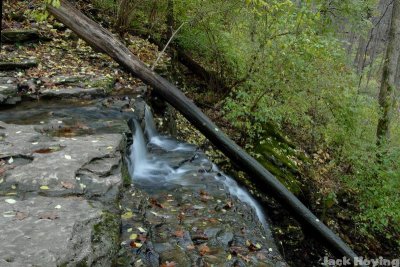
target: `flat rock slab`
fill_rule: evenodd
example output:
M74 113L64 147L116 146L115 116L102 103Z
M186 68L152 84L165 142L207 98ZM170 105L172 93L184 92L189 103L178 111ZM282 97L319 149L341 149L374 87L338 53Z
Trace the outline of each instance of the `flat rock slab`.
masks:
M12 193L39 193L46 196L64 196L74 194L84 195L91 198L95 198L105 202L114 202L117 197L122 182L121 171L121 150L124 143L122 135L118 134L110 134L87 136L78 136L74 138L51 137L41 132L41 128L47 126L15 125L0 122L0 159L6 162L5 166L7 170L3 175L0 185L0 196Z
M82 88L76 87L78 88L70 88L50 89L42 90L40 93L41 98L55 98L59 99L68 98L73 98L92 97L105 96L106 94L106 90L102 88Z
M1 36L4 43L14 43L31 42L38 41L39 39L39 34L37 30L35 29L6 29L1 32Z
M95 207L85 199L76 197L72 198L50 198L37 196L23 200L12 197L0 197L0 266L75 266L79 264L87 264L83 266L111 266L109 255L113 255L114 240L105 234L96 232L95 227L99 228L105 222L101 206ZM102 241L100 246L93 241L97 239Z
M38 61L35 59L26 59L28 60L17 61L13 61L7 62L9 61L4 61L0 62L0 71L8 71L20 69L27 69L35 67L39 66L38 65Z

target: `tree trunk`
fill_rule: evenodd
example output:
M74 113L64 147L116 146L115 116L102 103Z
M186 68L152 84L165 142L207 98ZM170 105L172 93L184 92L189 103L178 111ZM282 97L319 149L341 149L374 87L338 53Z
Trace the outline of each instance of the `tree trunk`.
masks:
M283 205L290 210L300 223L325 241L328 246L338 255L348 257L352 262L356 255L347 245L324 224L268 171L256 160L253 158L227 136L190 100L176 87L150 69L143 63L126 47L109 32L91 20L76 9L66 1L61 1L61 6L57 8L48 5L48 9L54 17L72 30L79 36L95 48L107 54L127 70L154 88L156 92L180 112L234 163L242 168L242 170L249 174L249 178L263 190L268 192L274 197Z
M0 0L0 51L1 53L2 39L2 28L3 12L3 0Z
M389 31L388 44L386 52L379 95L379 104L381 113L378 121L377 132L377 144L379 145L388 141L390 136L390 125L393 101L393 97L395 88L395 80L397 68L397 64L400 50L400 0L394 0L393 3L392 17Z

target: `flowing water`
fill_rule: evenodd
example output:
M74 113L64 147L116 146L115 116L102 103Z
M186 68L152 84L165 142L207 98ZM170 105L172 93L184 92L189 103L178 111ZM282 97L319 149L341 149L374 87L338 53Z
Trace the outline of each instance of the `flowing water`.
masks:
M265 229L267 229L266 220L262 209L246 190L242 188L230 177L221 172L216 165L212 164L203 153L194 146L181 142L169 137L158 134L149 106L145 108L145 131L147 138L147 142L141 127L138 121L134 120L134 140L131 146L128 162L128 166L134 183L150 193L158 191L167 190L180 186L199 188L203 188L208 183L204 178L202 179L196 174L200 173L204 177L210 178L212 183L221 185L220 190L228 191L230 195L249 205L253 209L256 214L258 219Z

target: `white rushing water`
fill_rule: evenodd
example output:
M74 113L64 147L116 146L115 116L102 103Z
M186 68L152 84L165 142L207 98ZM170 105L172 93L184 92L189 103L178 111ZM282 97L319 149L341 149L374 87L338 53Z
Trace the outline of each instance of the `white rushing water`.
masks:
M196 152L196 147L192 145L181 143L176 140L166 136L159 135L156 128L150 108L146 105L145 114L145 132L149 141L147 144L141 127L135 119L134 122L135 127L134 140L130 150L130 156L128 162L129 169L133 179L141 185L149 187L161 187L172 184L185 186L192 185L194 182L185 178L185 174L189 172L194 171L193 167L183 166L174 169L169 161L148 153L147 145L149 144L159 148L167 153L190 152L193 154ZM211 172L217 174L213 176L217 182L221 182L231 195L236 197L241 201L249 205L254 209L259 220L265 229L267 229L265 216L260 206L247 191L238 185L236 181L221 172L213 163ZM208 159L203 159L204 163L208 163ZM200 180L196 183L201 184ZM198 163L203 165L203 162Z

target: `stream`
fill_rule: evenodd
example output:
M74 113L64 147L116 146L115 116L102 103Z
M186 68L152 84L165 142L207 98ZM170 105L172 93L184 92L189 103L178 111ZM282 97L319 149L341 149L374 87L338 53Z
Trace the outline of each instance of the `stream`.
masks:
M241 187L230 177L219 170L198 147L159 133L155 124L151 110L140 97L115 97L97 100L49 101L24 102L18 106L0 110L0 121L10 124L35 125L35 130L56 140L60 139L77 140L78 136L94 137L99 134L124 133L128 138L128 145L125 152L125 165L133 184L119 188L120 229L120 246L117 258L118 266L159 266L158 263L174 262L178 266L286 266L274 242L268 222L263 210L245 189ZM129 142L129 131L132 131L132 142ZM88 179L87 189L93 188ZM95 165L100 169L104 167Z
M195 189L199 189L208 190L207 185L203 179L198 178L197 173L202 173L204 177L212 183L220 185L219 191L225 190L242 202L247 204L253 209L264 229L268 230L265 216L261 208L258 204L245 189L241 187L230 177L221 172L216 165L212 163L205 157L204 153L192 145L178 141L170 137L161 135L157 131L150 108L146 104L145 113L145 130L147 143L142 128L138 121L134 119L130 121L132 132L134 132L134 141L130 148L128 164L133 182L145 190L150 194L155 191L164 190L170 190L178 186L183 186ZM177 160L182 159L180 163Z

